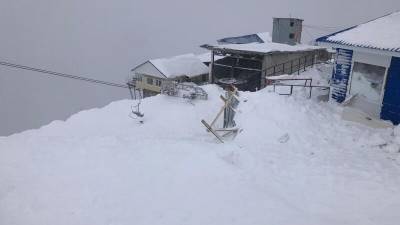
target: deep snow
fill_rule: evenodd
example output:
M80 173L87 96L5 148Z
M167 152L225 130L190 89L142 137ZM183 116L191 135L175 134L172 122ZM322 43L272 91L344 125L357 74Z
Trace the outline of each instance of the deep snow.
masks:
M300 90L292 97L280 96L267 89L254 93L242 93L236 122L244 130L233 140L221 145L202 126L200 119L212 120L221 105L220 95L223 90L211 85L204 87L210 96L208 101L197 100L191 103L184 99L159 95L143 100L141 107L146 117L143 125L127 116L133 102L129 100L115 102L101 109L94 109L78 113L65 122L56 121L38 130L33 130L0 139L0 224L14 225L93 224L99 225L150 224L216 224L265 224L284 225L291 224L318 225L325 224L396 225L400 219L400 165L399 161L400 129L373 129L357 124L340 120L341 107L331 103L323 103L304 98L305 91Z

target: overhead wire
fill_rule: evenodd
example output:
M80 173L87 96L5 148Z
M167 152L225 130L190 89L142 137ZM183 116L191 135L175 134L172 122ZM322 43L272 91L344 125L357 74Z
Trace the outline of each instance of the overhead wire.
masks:
M322 31L329 32L331 32L335 30L342 29L339 27L332 27L324 26L308 25L302 25L306 28Z
M100 80L81 76L73 75L65 73L56 72L39 68L36 68L23 65L19 64L10 63L5 61L0 61L0 65L8 67L14 68L31 71L39 73L47 74L48 75L61 77L65 78L74 79L80 81L88 82L96 84L104 85L121 88L129 88L129 86L125 84L121 84L105 81Z

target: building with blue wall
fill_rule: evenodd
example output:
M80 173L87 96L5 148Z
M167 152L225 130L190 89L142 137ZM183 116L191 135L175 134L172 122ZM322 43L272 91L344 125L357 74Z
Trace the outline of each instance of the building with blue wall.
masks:
M330 99L340 103L346 100L351 101L351 106L373 117L391 121L396 125L400 123L400 12L396 12L367 22L317 39L316 41L319 45L336 49L336 59L332 75Z

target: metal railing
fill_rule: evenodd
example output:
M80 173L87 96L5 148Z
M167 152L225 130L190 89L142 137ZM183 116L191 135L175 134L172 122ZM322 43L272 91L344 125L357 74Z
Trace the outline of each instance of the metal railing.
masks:
M320 88L324 90L328 90L328 96L330 93L330 87L328 86L314 85L312 85L312 78L293 78L283 79L285 78L279 79L270 79L266 78L266 85L269 86L273 85L273 91L276 92L276 86L290 87L290 89L289 93L282 94L280 93L278 94L283 95L292 95L294 87L298 87L309 88L309 98L313 97L312 96L312 92L313 88ZM304 81L304 84L294 84L280 83L283 81Z
M276 92L276 86L290 87L289 93L281 94L279 95L292 95L294 87L298 87L309 88L309 98L311 98L313 89L320 88L324 90L328 90L328 94L330 94L330 86L312 85L312 78L269 78L269 77L287 74L295 74L300 75L300 72L305 72L308 67L314 67L315 64L325 63L330 60L324 61L318 61L318 54L314 54L312 55L308 55L301 57L282 63L269 67L262 71L265 79L266 79L265 86L273 86L273 91ZM282 83L285 81L304 81L304 83L298 83L294 84Z
M264 77L281 75L286 74L292 74L297 72L298 76L302 70L306 71L307 67L312 67L317 63L316 60L317 56L318 55L314 54L312 55L308 55L298 58L282 63L266 68L263 72Z

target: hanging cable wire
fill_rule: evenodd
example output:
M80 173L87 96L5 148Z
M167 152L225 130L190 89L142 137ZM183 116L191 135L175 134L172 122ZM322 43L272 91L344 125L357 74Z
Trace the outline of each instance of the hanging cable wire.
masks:
M316 26L307 25L303 25L304 28L308 28L309 29L321 31L326 32L334 32L334 31L342 29L343 28L336 27L338 28L332 27Z
M3 61L0 61L0 65L4 66L9 67L26 70L50 75L55 76L61 77L78 80L81 81L89 82L91 83L104 85L121 88L129 88L129 86L124 84L119 84L100 80L73 75L51 71L43 69L30 67L18 64L15 64Z
M316 35L312 35L307 29L304 29L305 32L311 40L313 40L315 36Z
M329 26L319 25L303 24L303 26L310 27L318 28L327 29L341 29L342 27Z

